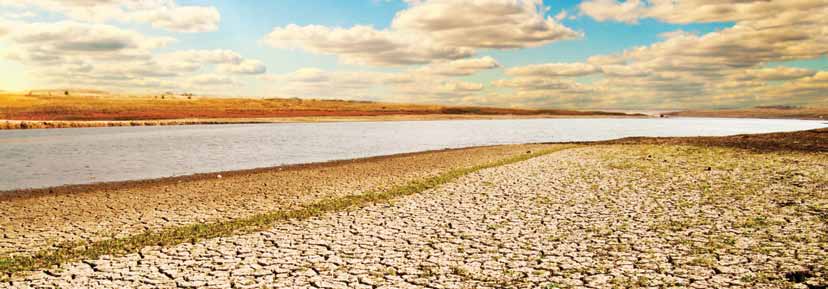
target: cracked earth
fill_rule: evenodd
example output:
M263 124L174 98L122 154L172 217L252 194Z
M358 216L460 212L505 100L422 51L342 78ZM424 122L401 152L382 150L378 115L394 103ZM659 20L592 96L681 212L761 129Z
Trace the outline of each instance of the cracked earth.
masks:
M96 188L74 192L0 201L0 256L15 255L31 255L42 249L52 249L68 242L92 242L116 237L121 238L167 227L232 219L269 211L288 209L320 199L351 195L370 190L379 190L418 179L436 175L451 169L476 165L546 147L541 145L511 145L505 146L471 148L456 150L436 151L326 164L269 169L263 171L219 173L206 175L194 180L161 180L157 184ZM225 175L221 179L216 176L221 174Z
M71 263L47 270L14 275L11 282L0 286L15 288L468 288L826 288L828 281L828 155L817 153L756 153L733 149L680 146L584 146L505 166L482 170L440 187L386 203L277 224L265 231L167 247L148 247L135 254Z

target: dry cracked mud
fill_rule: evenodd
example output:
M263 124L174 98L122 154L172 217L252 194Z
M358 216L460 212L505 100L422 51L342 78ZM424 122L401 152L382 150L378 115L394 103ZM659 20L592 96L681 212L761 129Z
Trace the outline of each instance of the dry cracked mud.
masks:
M167 247L148 247L133 255L113 256L67 264L49 270L19 274L3 287L17 288L575 288L825 288L828 284L828 155L817 153L758 153L735 149L653 145L609 145L574 148L514 164L479 171L437 188L388 202L307 219L280 223L265 231Z
M549 145L508 145L425 152L318 164L290 166L246 171L205 174L200 176L131 182L124 184L106 184L41 190L33 195L26 191L11 194L19 197L0 196L0 256L30 255L40 250L60 246L69 242L88 242L128 236L172 226L226 220L264 212L291 208L320 199L356 194L371 190L379 190L418 179L436 175L452 169L477 165L547 147Z

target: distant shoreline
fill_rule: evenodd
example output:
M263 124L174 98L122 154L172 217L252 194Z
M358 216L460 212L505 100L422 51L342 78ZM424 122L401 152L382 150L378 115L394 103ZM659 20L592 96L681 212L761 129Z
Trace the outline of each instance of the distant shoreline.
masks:
M652 116L638 115L604 115L600 114L592 115L494 115L456 114L419 114L417 115L387 115L365 116L318 116L296 117L254 118L244 118L202 119L198 118L186 119L138 120L102 120L80 121L50 120L6 120L0 119L0 130L41 129L73 128L108 127L143 126L199 125L240 124L292 123L344 122L372 122L395 121L420 121L443 120L487 120L510 119L538 119L561 118L647 118Z
M812 107L758 107L756 108L735 109L713 110L693 110L677 111L664 114L669 117L711 117L734 118L747 118L770 119L790 119L813 120L828 120L828 108Z

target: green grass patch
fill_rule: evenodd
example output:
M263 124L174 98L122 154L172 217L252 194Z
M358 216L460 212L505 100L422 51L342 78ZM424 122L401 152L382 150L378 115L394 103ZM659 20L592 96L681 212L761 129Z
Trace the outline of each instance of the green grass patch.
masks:
M327 198L289 210L283 210L268 212L222 222L206 223L166 228L159 231L152 231L123 238L111 239L94 242L81 242L61 244L58 249L44 250L30 256L19 256L0 259L0 270L4 275L46 268L65 263L87 259L96 259L104 255L123 255L137 252L146 247L153 246L171 246L184 243L193 243L207 239L230 236L266 230L271 227L274 223L291 219L306 219L327 213L362 207L381 202L389 201L399 197L415 194L434 188L480 170L516 163L573 147L561 145L550 149L514 156L490 163L471 167L451 170L436 176L414 181L382 191L371 191L360 194L334 198Z

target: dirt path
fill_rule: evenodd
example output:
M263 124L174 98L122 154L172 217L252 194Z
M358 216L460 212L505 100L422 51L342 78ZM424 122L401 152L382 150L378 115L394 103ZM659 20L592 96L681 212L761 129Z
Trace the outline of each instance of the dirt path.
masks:
M515 164L483 170L441 187L391 202L300 221L280 223L268 231L164 248L149 247L136 254L62 265L60 269L38 272L17 279L12 287L108 288L139 287L286 288L606 288L617 287L710 288L824 288L828 283L828 202L828 155L809 153L753 153L735 149L676 146L583 146Z

